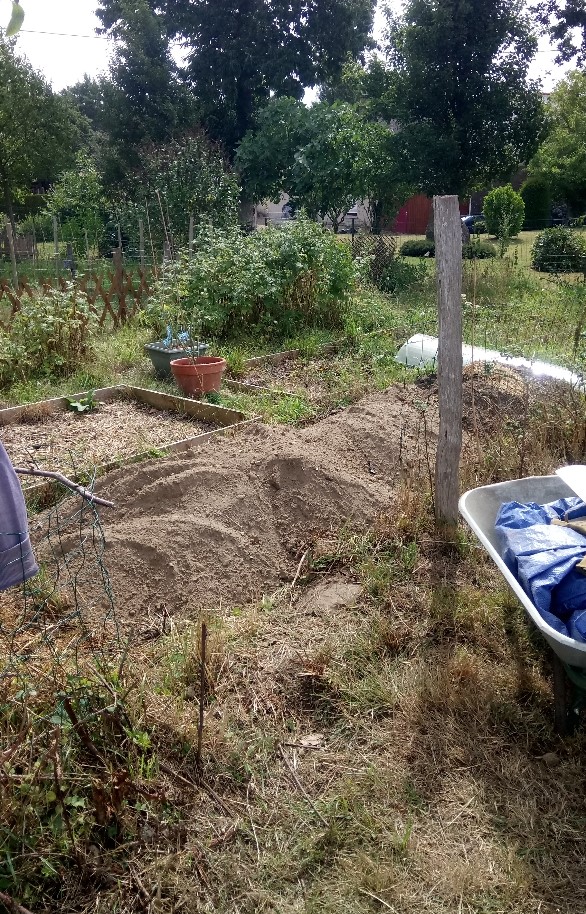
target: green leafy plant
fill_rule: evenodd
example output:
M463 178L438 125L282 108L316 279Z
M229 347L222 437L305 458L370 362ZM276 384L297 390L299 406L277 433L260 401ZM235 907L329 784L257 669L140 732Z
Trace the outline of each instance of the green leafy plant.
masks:
M575 230L563 227L548 228L539 234L533 246L531 253L531 264L533 269L548 273L584 272L586 268L586 241L581 233Z
M73 411L79 413L83 413L95 410L98 408L99 404L94 397L94 391L89 391L86 395L77 399L72 398L68 398L68 408Z
M89 354L92 336L97 326L97 318L86 295L69 283L65 289L40 289L22 297L20 307L14 316L8 332L0 329L0 382L5 384L15 380L33 377L58 377L73 372Z
M525 211L524 230L542 230L550 224L552 201L552 193L547 179L543 176L536 175L527 179L519 190L525 205Z
M334 236L307 219L301 218L285 226L247 234L235 229L223 231L206 227L195 241L196 253L193 259L185 256L167 265L142 314L142 321L159 333L168 325L186 331L193 340L203 334L221 337L234 330L257 328L274 335L283 334L304 326L341 326L347 301L355 286L357 271L348 246L338 242Z
M463 259L483 259L492 258L497 256L497 250L494 245L487 242L481 242L473 239L470 244L463 245L462 252Z
M23 23L25 14L23 9L18 0L13 0L12 5L12 11L10 20L6 29L6 37L12 37L20 31Z
M403 243L400 252L403 257L435 257L435 243L427 239L423 238L421 239L411 239Z
M499 239L501 256L503 256L511 239L521 231L525 214L525 205L522 196L514 191L511 185L501 187L497 187L488 194L484 201L484 211L487 231Z

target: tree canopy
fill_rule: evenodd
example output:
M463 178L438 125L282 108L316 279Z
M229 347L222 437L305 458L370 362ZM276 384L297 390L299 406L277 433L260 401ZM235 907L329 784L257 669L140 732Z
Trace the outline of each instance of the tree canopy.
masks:
M586 0L539 0L532 7L532 11L548 35L550 39L558 47L558 54L557 63L566 62L576 58L576 63L581 66L586 62Z
M548 99L547 109L550 126L550 131L530 164L530 174L543 176L551 188L554 199L568 203L575 214L583 214L586 210L586 73L575 71L558 84Z
M325 81L337 72L348 55L357 59L368 44L375 4L375 0L244 0L192 0L140 0L140 5L147 8L166 40L180 41L187 58L181 75L195 94L204 126L213 138L222 141L230 154L253 123L256 111L265 105L273 95L301 98L305 88ZM124 0L102 0L98 12L105 29L118 33L125 29L133 17L134 4Z
M390 17L385 51L392 71L391 111L399 125L406 179L427 194L453 193L461 194L486 187L492 182L509 178L519 165L529 160L537 147L543 123L542 104L538 86L527 79L528 68L536 48L536 41L519 0L408 0L401 18Z
M29 62L17 56L10 42L0 41L0 190L2 194L4 211L13 222L13 203L30 193L34 181L49 181L73 160L79 141L80 122L75 112L65 99L55 95L42 76L33 69Z
M332 105L322 102L309 108L293 98L273 99L259 116L257 131L248 133L238 149L236 163L242 174L245 189L255 201L278 198L281 192L287 193L295 205L302 207L311 215L330 220L335 230L353 204L362 199L370 201L372 222L378 229L384 203L394 205L405 190L397 185L397 160L393 150L397 140L385 124L367 119L357 107L339 101Z

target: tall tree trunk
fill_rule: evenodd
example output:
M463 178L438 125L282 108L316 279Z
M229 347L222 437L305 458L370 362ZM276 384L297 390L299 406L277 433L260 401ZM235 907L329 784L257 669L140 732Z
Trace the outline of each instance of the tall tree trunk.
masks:
M10 232L12 237L7 239L9 245L13 282L14 287L18 288L18 279L17 264L15 252L16 229L13 209L12 196L8 180L5 176L3 180L4 200L5 213L7 220L6 226L7 234Z

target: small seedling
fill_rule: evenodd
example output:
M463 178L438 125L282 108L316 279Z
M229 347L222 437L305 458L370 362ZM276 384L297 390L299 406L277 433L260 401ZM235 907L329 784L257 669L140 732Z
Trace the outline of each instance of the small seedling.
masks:
M78 399L68 399L68 408L73 411L79 413L83 413L95 410L98 408L98 402L95 400L93 391L89 391L85 396Z

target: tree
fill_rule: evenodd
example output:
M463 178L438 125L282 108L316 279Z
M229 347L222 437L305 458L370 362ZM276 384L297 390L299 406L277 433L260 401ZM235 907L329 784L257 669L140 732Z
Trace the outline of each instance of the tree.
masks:
M408 0L402 19L389 19L386 51L389 63L394 72L394 115L399 125L406 179L427 194L463 194L510 177L520 164L529 160L537 146L543 123L542 105L538 86L528 81L527 70L536 48L536 42L519 0Z
M530 164L530 174L544 177L551 188L554 199L568 203L574 215L586 212L586 73L575 71L558 84L548 100L547 109L550 127L550 131Z
M503 256L511 238L517 235L522 228L525 214L525 204L519 193L515 192L511 185L495 188L487 194L484 200L483 208L486 222L487 231L495 236L500 242L501 257Z
M586 59L586 0L541 0L532 6L531 11L542 26L552 42L557 45L558 51L557 63L567 62L575 58L577 65L583 66Z
M257 131L246 135L238 150L236 163L242 174L245 190L256 201L268 198L277 199L282 192L287 193L295 204L306 209L309 215L330 220L335 232L350 207L362 198L368 200L374 228L379 229L384 202L397 204L404 191L397 183L396 173L398 164L394 149L396 139L384 124L367 120L355 106L340 102L330 105L323 102L308 108L294 99L281 98L273 100L259 116Z
M148 0L113 0L97 10L105 29L117 41L116 50L110 68L110 82L101 82L102 100L100 119L112 146L105 162L107 183L124 184L127 174L138 165L141 146L151 143L165 143L198 121L192 98L180 82L177 67L170 52L169 39L163 19L153 11ZM96 103L96 91L92 86L93 103Z
M552 201L552 197L550 185L544 176L536 175L528 178L523 184L519 191L525 205L524 229L529 230L541 230L550 225Z
M202 123L213 138L222 142L231 155L247 131L253 127L255 112L264 106L273 95L301 98L305 88L325 81L339 69L348 55L357 59L368 43L376 0L319 0L216 0L212 3L207 0L147 0L151 13L164 23L169 37L180 41L187 55L183 75L201 106ZM102 0L98 13L107 29L121 29L129 19L132 5L123 0Z
M88 245L99 247L102 238L107 217L107 206L101 177L96 166L85 152L78 154L73 168L62 173L47 195L46 209L49 214L59 219L64 240L73 244L74 249L78 255L85 255Z
M79 139L79 121L70 105L62 98L54 94L41 75L35 72L27 61L16 56L10 44L0 40L0 190L2 194L4 211L9 218L14 229L14 202L28 194L34 181L50 180L72 161Z
M204 223L220 228L228 228L237 224L240 187L237 179L225 160L219 147L211 142L203 130L162 145L143 148L136 184L138 189L133 195L135 203L145 205L150 200L162 205L167 230L173 243L177 245L186 245L190 216L194 217L197 224Z

